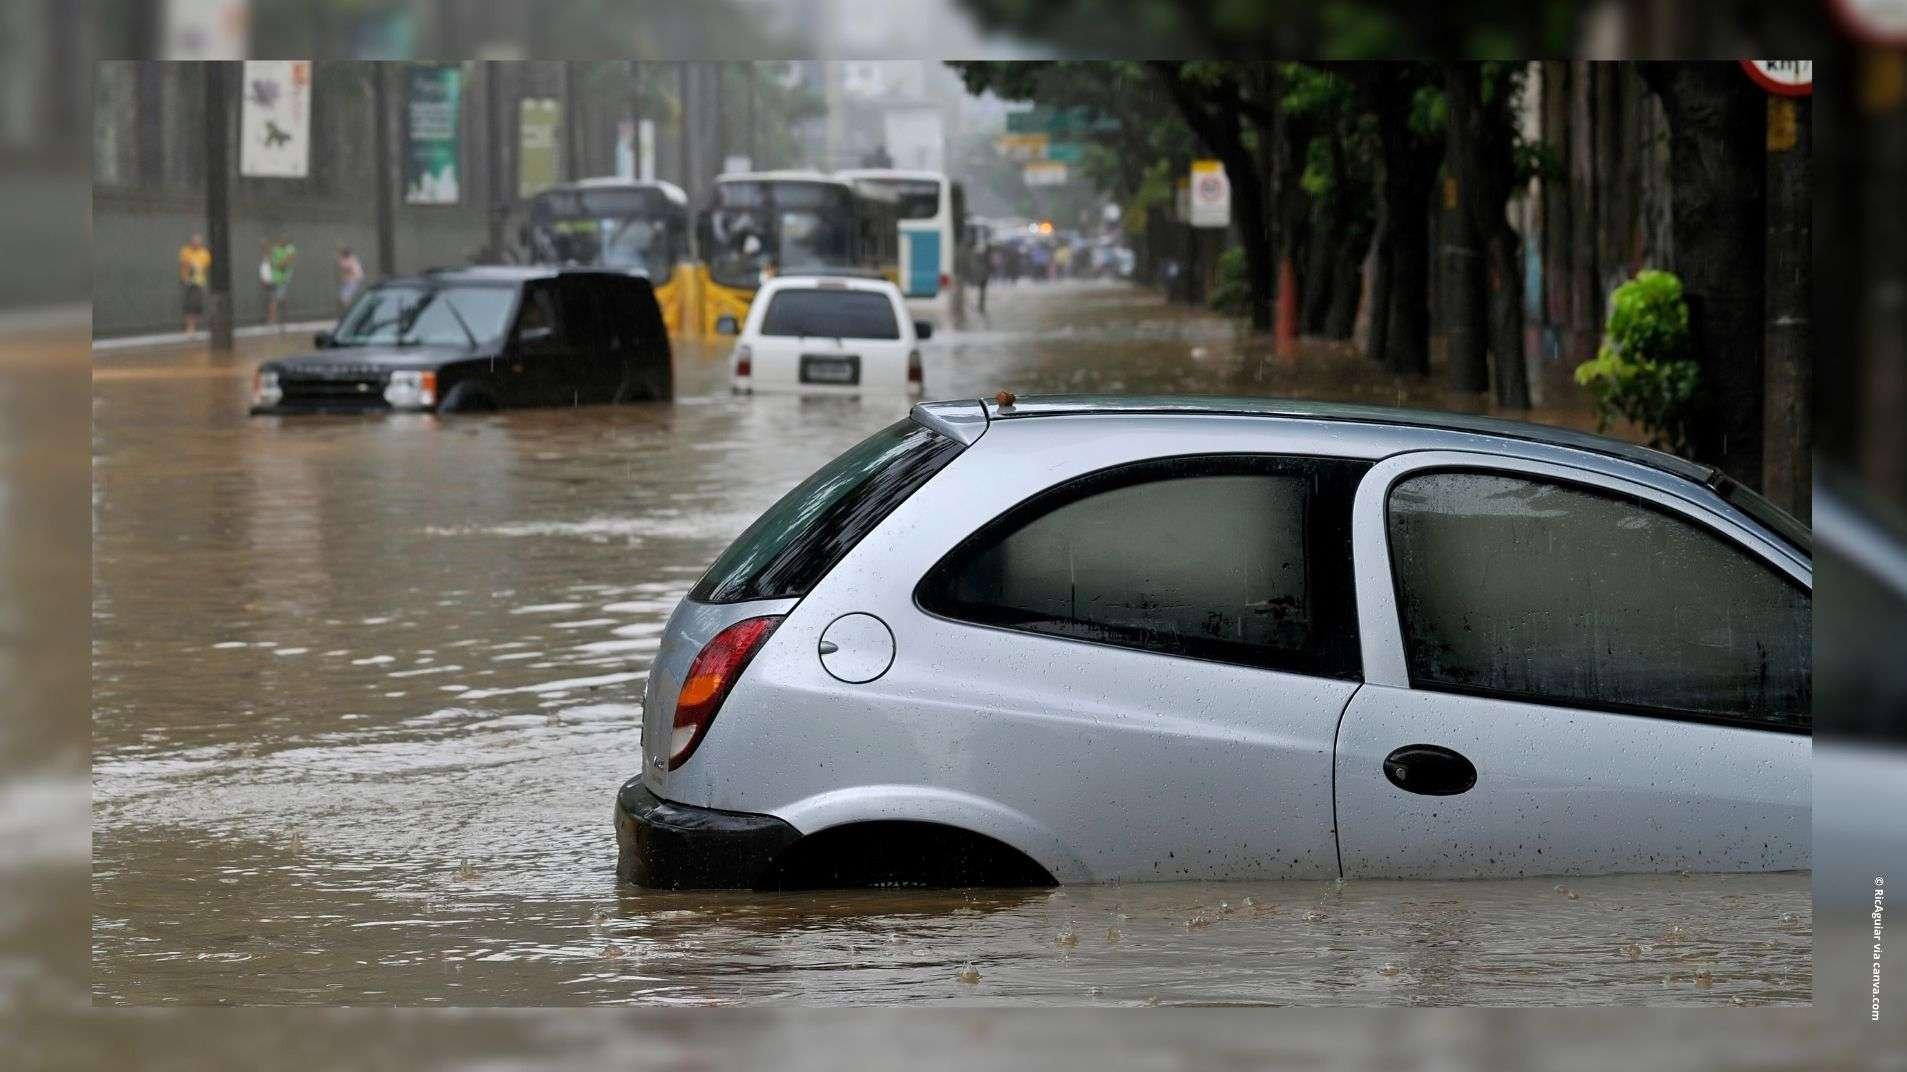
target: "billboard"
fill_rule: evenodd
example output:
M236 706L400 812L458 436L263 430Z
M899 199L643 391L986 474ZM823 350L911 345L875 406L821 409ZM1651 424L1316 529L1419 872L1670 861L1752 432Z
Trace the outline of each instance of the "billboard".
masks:
M524 98L519 103L518 140L518 196L526 199L558 181L558 134L561 112L560 100L552 98Z
M311 66L309 61L265 60L242 63L240 175L251 177L305 178L309 170L309 134Z
M461 200L459 119L462 82L460 69L453 66L414 66L406 68L404 177L405 201L412 204L456 204Z

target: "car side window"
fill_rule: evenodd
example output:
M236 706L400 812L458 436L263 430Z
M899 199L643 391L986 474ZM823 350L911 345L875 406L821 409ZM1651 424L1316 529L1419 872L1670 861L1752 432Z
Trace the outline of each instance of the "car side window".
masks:
M1406 478L1389 492L1387 527L1406 658L1412 687L1453 689L1537 702L1805 730L1811 725L1811 592L1744 548L1682 516L1625 496L1528 476L1476 471L1442 471Z
M553 283L538 281L526 286L515 330L515 341L520 351L532 355L552 352L561 346L561 321Z
M1350 547L1350 503L1366 462L1335 459L1224 455L1164 459L1102 471L1059 486L1007 512L958 546L928 573L916 595L923 609L955 620L1175 655L1354 680L1361 677Z

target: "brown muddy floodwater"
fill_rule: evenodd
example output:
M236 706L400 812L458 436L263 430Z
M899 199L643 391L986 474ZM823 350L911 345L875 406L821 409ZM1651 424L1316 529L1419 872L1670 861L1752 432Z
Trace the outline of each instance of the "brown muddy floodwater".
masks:
M1001 892L654 893L617 887L610 811L614 788L637 769L641 685L666 615L722 546L781 492L836 453L905 412L906 402L730 397L718 349L681 347L675 405L538 411L471 417L248 419L243 410L252 364L304 340L287 336L225 363L187 351L103 351L94 361L93 994L101 1003L556 1004L604 1003L1337 1004L1803 1004L1812 997L1812 919L1806 874L1464 882L1164 884ZM1227 323L1116 285L995 287L991 322L943 334L926 348L929 397L1067 391L1298 394L1447 407L1478 404L1420 384L1407 388L1339 349L1317 348L1281 364ZM1582 424L1576 411L1535 415Z

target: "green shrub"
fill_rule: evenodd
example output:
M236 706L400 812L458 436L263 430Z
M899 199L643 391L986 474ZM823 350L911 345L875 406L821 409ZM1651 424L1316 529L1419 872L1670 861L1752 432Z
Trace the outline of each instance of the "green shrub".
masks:
M1214 282L1208 300L1213 309L1231 315L1247 315L1250 310L1250 294L1249 275L1244 250L1239 246L1231 246L1221 252L1216 262Z
M1635 423L1650 436L1650 446L1686 455L1692 406L1699 384L1698 364L1692 360L1688 310L1679 278L1667 271L1645 270L1613 291L1602 343L1595 359L1581 363L1575 371L1576 382L1590 390L1596 404L1599 430L1605 430L1617 415Z

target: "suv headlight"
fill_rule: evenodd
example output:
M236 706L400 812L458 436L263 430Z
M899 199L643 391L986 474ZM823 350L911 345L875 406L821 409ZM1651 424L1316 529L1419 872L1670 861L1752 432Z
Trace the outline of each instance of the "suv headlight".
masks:
M433 407L436 401L436 375L434 371L400 370L391 373L384 392L384 398L394 409L427 409Z
M277 405L282 399L283 393L279 383L278 371L261 369L255 373L252 394L252 405L266 407Z

